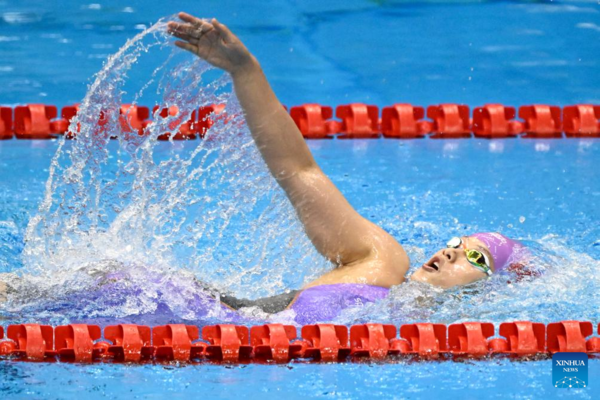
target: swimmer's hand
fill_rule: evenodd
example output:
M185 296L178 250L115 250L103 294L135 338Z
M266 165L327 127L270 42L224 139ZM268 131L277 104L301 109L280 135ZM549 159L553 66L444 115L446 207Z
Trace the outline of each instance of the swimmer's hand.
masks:
M214 19L210 21L200 19L186 13L182 12L177 15L185 23L180 23L172 21L168 23L168 32L183 40L174 42L176 46L194 53L214 66L222 69L233 75L252 67L257 64L256 60L238 38L224 25Z

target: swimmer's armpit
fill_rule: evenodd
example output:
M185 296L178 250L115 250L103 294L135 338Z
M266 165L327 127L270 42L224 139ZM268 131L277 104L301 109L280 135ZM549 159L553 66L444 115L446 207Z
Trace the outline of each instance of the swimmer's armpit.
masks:
M194 53L214 66L225 70L233 75L247 68L251 68L255 63L254 58L240 40L223 24L214 19L209 21L198 18L186 13L182 12L177 15L184 22L178 22L172 21L168 23L168 32L181 40L175 42L176 46Z

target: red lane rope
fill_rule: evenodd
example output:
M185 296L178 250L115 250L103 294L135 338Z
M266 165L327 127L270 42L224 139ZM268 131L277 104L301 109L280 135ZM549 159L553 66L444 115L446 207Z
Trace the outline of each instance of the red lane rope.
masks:
M428 136L432 138L469 138L473 136L483 138L507 138L519 136L526 138L600 137L600 105L582 104L561 107L548 105L528 105L517 108L498 104L488 104L471 110L467 105L453 104L432 105L425 108L408 104L396 104L385 107L380 112L377 106L358 103L338 106L334 109L320 104L307 104L291 107L290 114L306 139L325 139L380 138L413 139ZM79 105L64 106L58 118L58 108L52 105L38 104L27 104L13 108L0 106L0 139L52 139L64 134L69 138L76 136L76 132L68 132L70 121L78 113ZM179 110L177 106L163 107L155 106L151 113L148 107L125 104L120 107L120 124L123 132L145 135L144 128L152 123L150 115L173 116L172 129L179 128L172 139L177 140L201 139L217 118L225 117L223 111L225 105L213 105L201 107L194 111L188 121L183 121L187 116L178 119ZM106 123L103 115L98 115L98 125ZM169 133L158 136L160 140L169 140Z
M361 359L390 360L406 357L431 360L491 357L506 357L522 359L540 358L558 352L583 352L592 355L600 355L600 336L590 337L594 330L591 322L575 321L562 321L546 325L529 321L503 322L497 331L492 323L480 322L467 322L448 325L428 323L403 324L398 331L394 325L371 323L347 327L342 325L320 324L302 326L300 338L292 325L272 324L250 327L226 324L200 327L190 325L174 324L152 327L127 324L108 326L102 331L98 325L74 324L55 327L36 324L9 325L6 332L7 339L0 342L0 358L25 361L124 362L195 362L262 363L267 362L284 363L296 359L330 362ZM0 326L0 340L5 335ZM600 334L600 323L596 332Z

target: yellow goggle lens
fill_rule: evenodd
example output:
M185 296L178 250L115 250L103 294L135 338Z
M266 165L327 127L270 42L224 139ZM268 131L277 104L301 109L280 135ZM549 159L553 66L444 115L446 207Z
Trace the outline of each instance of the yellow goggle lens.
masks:
M478 264L482 266L487 266L486 261L484 255L480 252L476 250L466 250L467 257L470 262Z

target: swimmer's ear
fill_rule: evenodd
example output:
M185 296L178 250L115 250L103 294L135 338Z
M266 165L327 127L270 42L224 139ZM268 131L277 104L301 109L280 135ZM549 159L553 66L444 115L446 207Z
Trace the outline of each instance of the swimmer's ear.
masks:
M222 35L225 42L226 43L231 43L235 42L237 38L236 37L225 25L216 20L216 18L211 19L211 23L216 30Z

